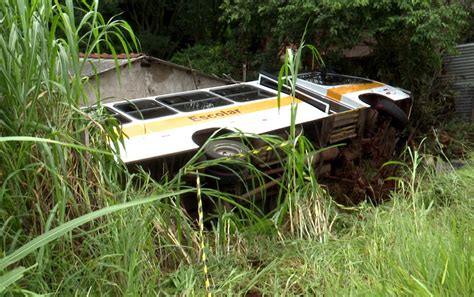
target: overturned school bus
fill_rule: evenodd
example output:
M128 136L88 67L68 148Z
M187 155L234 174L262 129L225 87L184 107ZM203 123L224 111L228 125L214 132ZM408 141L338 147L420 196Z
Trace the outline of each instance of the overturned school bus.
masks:
M355 77L315 72L299 75L296 85L295 97L290 96L289 87L284 86L278 100L278 81L276 77L262 73L256 81L164 95L122 101L104 104L106 109L119 120L124 138L120 152L121 161L131 166L139 165L148 169L156 176L175 173L216 131L237 132L252 134L270 134L284 137L290 125L292 101L298 105L295 123L317 148L346 141L356 142L364 138L365 130L374 125L371 121L375 114L384 113L397 126L404 126L408 120L406 114L409 104L410 95L399 89L374 81ZM233 140L221 141L208 144L206 156L210 158L239 154L246 150L246 146ZM254 143L252 149L264 144Z

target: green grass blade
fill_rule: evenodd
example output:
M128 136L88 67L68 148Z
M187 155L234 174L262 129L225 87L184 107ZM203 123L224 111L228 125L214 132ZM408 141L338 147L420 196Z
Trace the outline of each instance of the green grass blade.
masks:
M24 274L27 269L23 267L18 267L8 272L1 276L0 277L0 293L1 293L8 287L20 279L23 278Z
M83 145L68 143L63 142L55 140L45 138L25 136L10 136L8 137L0 137L0 143L5 142L32 142L43 143L58 144L62 146L68 147L80 150L91 152L104 154L109 155L114 155L111 152L97 149L90 148Z

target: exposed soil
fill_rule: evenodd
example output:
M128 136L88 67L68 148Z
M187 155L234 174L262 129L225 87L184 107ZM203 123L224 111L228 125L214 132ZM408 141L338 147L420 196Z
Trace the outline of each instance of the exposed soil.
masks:
M366 137L360 141L355 141L347 146L340 149L340 153L336 159L331 164L332 169L327 175L320 177L319 182L326 187L328 191L335 201L344 205L354 205L369 199L376 204L388 199L391 191L395 188L395 182L391 180L387 180L387 177L396 176L396 168L392 166L382 166L386 161L393 160L399 141L397 130L391 126L389 121L382 121L382 123L375 128L368 131Z
M368 199L376 204L388 199L391 191L395 189L395 182L390 180L387 182L386 177L393 176L386 171L373 171L372 167L369 172L357 166L351 167L345 167L345 170L337 170L335 175L330 175L320 178L319 183L324 186L336 202L347 206L351 205L355 205ZM373 162L364 159L362 162L369 164ZM369 167L374 165L372 165L362 167Z

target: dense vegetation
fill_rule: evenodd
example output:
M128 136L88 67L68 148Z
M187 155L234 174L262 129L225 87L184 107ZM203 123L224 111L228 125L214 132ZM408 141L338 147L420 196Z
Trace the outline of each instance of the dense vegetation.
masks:
M116 122L102 112L86 113L79 108L85 95L81 73L84 61L79 59L79 52L139 51L132 28L123 20L107 20L98 10L98 1L80 2L81 10L71 0L5 1L0 4L0 294L107 295L203 295L207 289L216 294L372 295L444 295L469 296L473 294L473 221L474 167L469 164L463 171L437 176L418 151L406 150L405 163L387 164L404 168L390 202L375 207L368 203L353 207L338 206L317 182L313 168L306 161L305 154L314 148L302 137L290 136L299 145L286 148L285 170L281 182L280 202L272 212L263 214L251 204L238 205L231 195L206 187L198 170L208 165L197 156L175 177L156 183L145 173L129 174L104 144L107 137L119 141L113 132ZM128 8L125 16L143 14L132 21L144 48L147 41L158 43L149 47L169 51L158 56L169 57L186 43L193 44L192 50L205 52L214 57L233 53L234 60L239 70L242 61L256 68L282 41L292 43L299 39L309 18L308 36L326 36L317 45L329 62L331 45L356 44L362 37L352 32L348 42L341 31L357 29L348 20L367 23L368 34L377 41L375 48L394 50L387 56L413 58L406 49L412 46L426 71L439 71L439 56L459 39L467 14L461 7L440 1L386 1L321 1L318 5L306 0L284 5L279 1L269 1L256 7L244 1L103 1L102 12L111 13L121 5L139 3L156 6L146 9ZM198 201L208 198L232 205L233 211L218 204L214 216L196 221L178 206L185 192ZM414 77L416 68L397 69L419 95L429 77ZM192 16L197 10L202 15L219 15L215 18L203 18L203 27L194 26L195 18L183 24L182 15ZM389 45L398 30L404 30L404 44ZM266 135L263 140L274 146L283 141ZM373 19L384 11L387 23L379 24ZM182 184L185 175L195 180L192 186ZM180 26L193 27L185 34Z

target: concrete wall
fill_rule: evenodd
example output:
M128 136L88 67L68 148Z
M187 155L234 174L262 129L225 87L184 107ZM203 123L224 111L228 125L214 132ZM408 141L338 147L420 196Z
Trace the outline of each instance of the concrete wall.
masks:
M100 96L102 100L111 101L126 99L131 99L149 96L166 94L176 92L199 89L227 84L225 80L211 77L184 67L153 58L144 58L133 61L131 65L123 65L120 69L120 83L117 78L117 73L115 69L103 72L99 74L99 82ZM92 76L86 88L90 100L89 105L96 102L96 92L97 80Z

